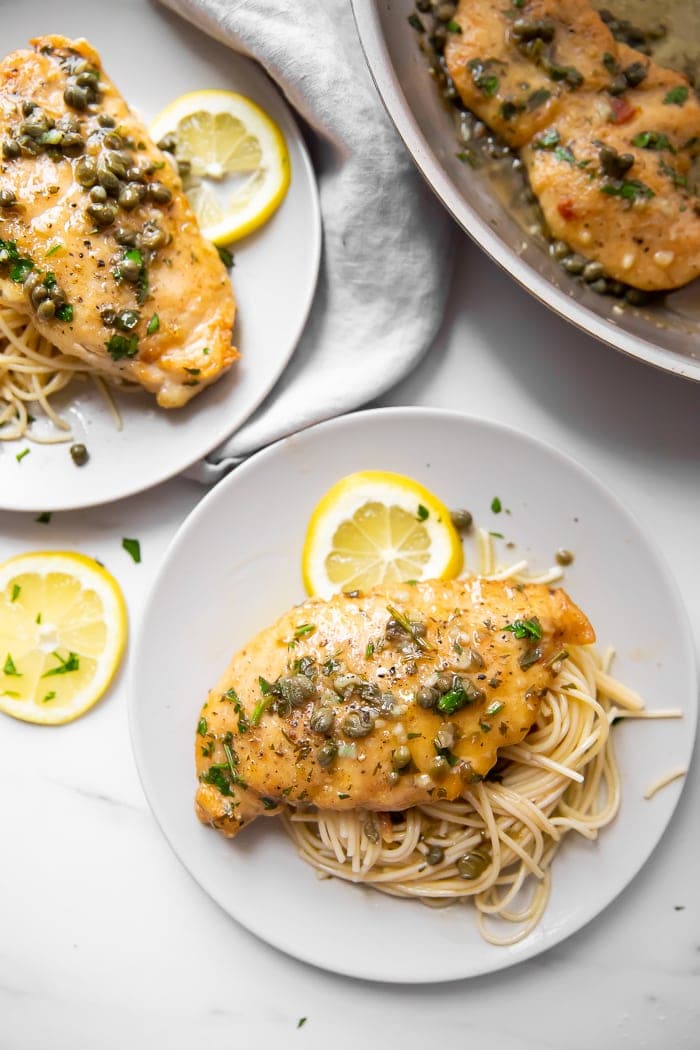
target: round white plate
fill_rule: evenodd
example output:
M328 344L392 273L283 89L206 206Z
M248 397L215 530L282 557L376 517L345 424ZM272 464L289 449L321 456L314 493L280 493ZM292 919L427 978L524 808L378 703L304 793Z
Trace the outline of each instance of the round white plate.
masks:
M0 442L0 508L29 511L58 510L97 505L144 490L184 470L213 449L242 424L272 388L290 358L303 327L314 294L320 257L321 225L315 178L300 132L279 93L256 64L232 52L158 6L141 0L122 0L111 8L91 0L76 0L58 5L51 0L25 0L3 7L3 50L24 47L32 36L52 32L74 37L85 36L101 53L105 67L130 104L147 122L175 97L198 88L226 88L250 96L272 115L284 133L290 151L292 176L289 192L277 213L261 230L231 247L236 261L231 277L239 309L233 339L243 355L230 371L181 410L159 410L151 394L115 395L125 424L120 432L92 382L68 400L56 401L71 423L75 441L87 444L91 460L80 469L71 462L68 445L43 446L24 441ZM16 455L27 447L32 452L17 462Z
M196 880L228 913L266 941L310 963L355 977L398 982L427 982L461 978L503 968L551 947L595 917L629 883L656 845L673 812L683 784L677 781L646 802L641 795L652 780L691 758L696 718L696 672L689 628L678 592L655 548L615 497L580 466L544 445L502 426L442 410L399 408L358 413L321 424L269 448L235 470L204 499L181 528L168 551L147 605L133 655L130 713L133 747L146 795L169 842ZM373 467L415 476L451 506L468 506L477 521L517 545L502 557L528 557L533 568L548 568L558 547L573 549L576 557L564 584L595 624L600 643L617 647L616 674L645 697L648 707L682 706L686 716L678 721L622 723L615 730L622 776L622 808L616 821L593 843L569 836L554 863L552 895L541 924L526 940L510 948L495 947L480 940L471 908L457 907L438 911L336 880L320 881L298 855L277 820L260 820L231 842L198 822L193 814L195 728L202 700L236 649L303 596L299 558L308 517L319 498L332 483L349 472ZM489 508L494 495L501 498L504 512L496 516Z

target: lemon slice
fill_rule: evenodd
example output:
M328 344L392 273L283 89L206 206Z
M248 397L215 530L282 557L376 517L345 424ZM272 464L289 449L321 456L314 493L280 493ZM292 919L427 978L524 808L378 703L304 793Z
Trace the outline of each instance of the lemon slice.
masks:
M451 523L449 511L438 498L416 481L399 474L380 471L366 471L349 475L332 486L316 506L308 525L302 556L302 574L307 593L326 598L337 592L358 589L363 590L379 584L434 578L454 578L463 567L463 551L460 537Z
M93 559L71 552L40 552L20 555L0 565L0 711L25 721L47 724L60 724L73 720L93 706L106 690L120 661L127 634L126 608L120 588L114 578Z
M203 236L217 244L225 244L243 237L267 221L282 201L290 182L290 162L287 147L281 131L271 118L251 100L239 94L222 90L201 90L179 97L157 116L150 127L151 136L158 142L172 134L176 141L175 158L189 165L189 173L184 180L185 191L196 215Z

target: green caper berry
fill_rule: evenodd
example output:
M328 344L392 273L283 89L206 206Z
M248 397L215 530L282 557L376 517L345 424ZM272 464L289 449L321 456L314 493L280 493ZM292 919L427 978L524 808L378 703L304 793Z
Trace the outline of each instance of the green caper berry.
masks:
M131 211L139 205L140 201L140 195L137 189L130 185L127 185L120 190L118 200L120 207L127 211Z
M100 127L105 128L114 128L116 125L116 120L110 115L106 113L101 113L98 117L98 123Z
M25 135L21 135L17 141L21 153L26 156L36 156L41 150L39 143L29 136Z
M616 75L607 87L609 94L616 96L622 95L628 89L628 83L625 75L621 73Z
M442 694L447 692L454 688L454 675L445 672L438 674L435 684L436 689Z
M23 284L25 290L29 295L35 287L42 283L43 279L41 274L33 270L28 272L24 279Z
M378 827L373 818L369 818L363 826L364 833L369 842L375 844L379 842L380 838L380 832Z
M560 566L567 566L572 564L574 560L574 554L568 549L561 548L556 551L555 558L557 562Z
M450 512L451 521L455 529L459 531L467 531L473 525L473 518L472 513L465 509L459 508Z
M150 183L147 190L148 196L150 199L157 203L169 203L172 199L172 191L166 186L159 182L155 181Z
M626 291L625 285L619 281L608 281L608 293L617 298L622 298Z
M646 66L640 62L634 62L623 70L624 77L630 87L636 87L646 78L648 71Z
M395 770L401 770L408 766L412 759L411 753L409 749L406 745L402 745L394 750L392 757L392 765Z
M442 25L436 25L429 39L430 45L437 54L443 53L447 39L447 33L446 28Z
M66 296L63 290L58 285L54 285L49 291L49 297L56 307L58 307L65 304L66 300Z
M345 734L352 738L361 738L369 734L372 729L372 723L364 720L359 712L349 712L343 720L342 725L342 729Z
M143 168L136 166L131 166L127 168L126 177L130 182L144 183L146 179L146 173Z
M437 781L444 779L450 769L449 763L445 757L441 755L437 755L431 762L429 769L430 776Z
M137 232L127 227L120 226L115 230L114 237L118 244L128 247L133 247L136 245L137 237Z
M114 150L110 150L105 152L102 159L102 163L105 169L111 172L121 179L125 178L128 164L120 154L120 153Z
M597 294L606 295L609 290L608 282L605 278L601 278L589 284L590 289Z
M98 168L97 175L97 180L99 184L110 196L117 197L121 189L121 183L118 177L110 171L103 168Z
M457 867L459 875L462 879L469 880L477 879L486 869L490 863L490 858L486 852L476 848L458 859L457 863Z
M84 147L84 142L80 134L76 132L69 132L64 134L62 143L61 144L63 152L68 153L72 155L76 155L81 152Z
M332 730L335 719L335 713L331 708L323 707L313 713L309 723L311 731L323 735L327 734Z
M131 283L138 281L141 273L141 265L135 260L129 259L125 259L119 262L118 266L121 277Z
M597 261L590 261L584 268L582 275L583 279L588 283L591 283L604 275L604 268L603 264Z
M443 848L437 845L430 845L426 854L426 860L428 864L433 865L440 864L444 859L445 853Z
M137 311L128 309L122 311L115 316L114 325L122 331L131 331L137 326L140 316Z
M12 190L6 189L2 189L0 192L0 208L8 208L13 206L18 202L15 194Z
M97 180L97 169L93 159L86 156L81 156L77 162L75 168L75 175L76 179L80 185L86 188L90 188L94 186Z
M77 75L76 82L79 87L96 89L98 86L98 78L95 72L87 70Z
M553 40L555 33L555 24L551 19L545 18L540 19L523 17L515 20L512 25L511 32L514 39L520 42L527 42L535 40L541 40L545 42L549 42Z
M81 443L76 443L70 446L70 454L73 461L77 466L82 466L87 462L89 455L86 446Z
M141 241L144 248L157 249L164 246L168 240L167 234L162 230L155 226L145 226L141 236Z
M91 201L100 204L107 202L107 191L101 186L95 186L90 191L89 196Z
M33 305L37 306L45 300L49 298L49 290L41 282L32 288L30 294L30 298Z
M86 90L71 82L66 86L63 96L65 103L72 108L81 111L86 109L88 104L88 94Z
M425 687L420 689L416 695L416 702L421 708L428 709L434 708L439 697L438 692L434 689L427 687Z
M435 17L442 22L449 22L454 17L456 5L453 3L445 2L447 3L439 3L435 10Z
M647 304L650 298L649 293L643 290L635 288L630 288L626 290L624 298L627 303L634 306L641 306Z
M336 758L338 750L336 742L328 741L318 749L316 756L318 763L322 768L326 768L330 766Z
M570 254L569 246L564 241L554 241L550 247L550 252L554 258L560 261Z
M100 315L103 325L107 327L114 327L116 319L116 311L110 307L105 307L100 310Z
M587 261L581 256L575 253L573 253L562 260L562 267L570 274L578 276L583 272Z
M175 153L177 144L177 139L174 133L169 133L157 143L159 149L165 152Z
M183 179L188 177L191 173L191 161L184 159L178 161L177 166L178 173Z
M401 777L399 772L392 770L387 775L387 779L390 787L394 787L398 785L400 781Z
M23 100L21 109L23 116L27 117L37 108L36 104L30 100Z
M55 303L49 298L48 298L41 302L40 302L37 308L37 318L42 321L47 321L54 317L56 309Z
M2 151L5 159L14 159L20 155L21 151L19 146L15 139L6 139L3 143Z
M107 204L91 203L86 210L98 227L105 227L111 225L116 218L117 210L115 206L111 204Z

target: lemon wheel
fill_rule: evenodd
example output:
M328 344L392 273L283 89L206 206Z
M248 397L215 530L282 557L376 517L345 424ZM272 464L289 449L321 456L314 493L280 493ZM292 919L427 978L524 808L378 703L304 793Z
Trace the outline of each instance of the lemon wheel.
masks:
M186 165L184 188L198 220L203 236L217 244L226 244L245 236L268 220L284 198L290 181L290 160L284 136L278 126L256 103L237 93L221 90L202 90L183 95L168 106L151 124L150 133L158 143L171 136L175 139L175 158Z
M0 565L0 711L25 721L47 724L60 724L73 720L94 705L105 692L119 664L127 636L127 618L124 600L118 584L110 574L93 559L71 552L38 552L20 555Z
M433 578L454 578L463 567L463 551L460 538L451 522L449 510L434 494L413 479L394 473L379 471L366 471L350 475L337 482L320 500L309 520L302 557L302 574L307 593L327 598L336 592L368 588L379 584Z

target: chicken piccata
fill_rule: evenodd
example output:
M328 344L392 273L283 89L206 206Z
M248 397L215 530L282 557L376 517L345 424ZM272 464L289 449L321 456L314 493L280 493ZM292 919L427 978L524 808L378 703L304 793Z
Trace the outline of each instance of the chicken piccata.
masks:
M258 815L275 815L284 805L332 810L366 809L391 812L440 799L454 799L493 769L500 749L523 740L534 723L542 698L557 675L567 645L589 644L596 639L588 620L562 589L477 578L383 586L364 593L339 594L327 601L312 598L293 608L239 651L205 701L197 727L195 751L198 780L195 808L200 819L231 838Z
M215 248L202 237L175 168L149 138L148 133L103 70L99 54L85 41L47 35L31 41L34 49L12 52L0 64L0 302L28 316L48 341L102 373L140 384L165 408L180 407L229 368L238 355L231 342L235 303L228 274Z

